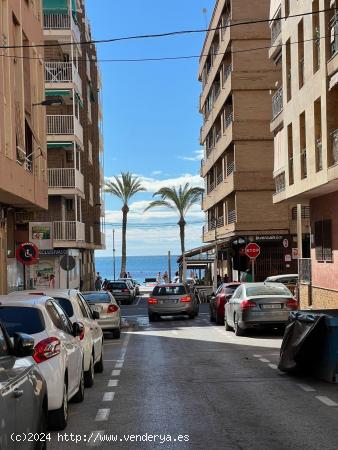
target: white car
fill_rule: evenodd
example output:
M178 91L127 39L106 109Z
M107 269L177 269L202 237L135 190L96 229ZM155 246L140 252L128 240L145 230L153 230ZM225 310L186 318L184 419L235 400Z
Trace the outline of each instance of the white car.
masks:
M55 300L47 296L13 293L6 296L0 296L0 319L5 325L10 336L13 337L15 332L27 333L34 338L35 350L32 358L38 364L39 368L47 383L48 396L49 426L54 429L61 430L66 427L68 419L68 401L72 399L80 403L84 398L84 381L83 350L78 338L83 329L82 325L77 323L72 324L67 316Z
M54 298L65 311L72 323L78 322L82 323L84 327L84 331L79 337L84 353L84 378L86 387L91 387L94 382L94 372L103 373L103 333L101 328L96 319L99 318L99 314L92 312L82 295L78 290L72 289L54 289L56 290L46 289L44 294Z
M108 291L90 291L88 292L82 292L83 296L93 312L96 311L100 316L98 322L101 327L103 331L112 331L113 337L117 339L120 338L121 322L121 312L120 308L112 294Z

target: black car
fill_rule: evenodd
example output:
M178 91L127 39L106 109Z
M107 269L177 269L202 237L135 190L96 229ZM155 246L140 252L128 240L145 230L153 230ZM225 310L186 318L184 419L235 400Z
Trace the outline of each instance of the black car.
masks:
M131 304L133 303L134 295L134 291L130 286L128 282L121 280L117 281L109 281L105 287L105 290L111 292L115 299L120 303Z
M47 390L46 383L39 370L30 356L34 354L34 340L31 336L21 333L14 333L13 345L3 324L0 321L0 440L0 448L9 450L18 448L20 442L15 442L15 437L23 439L23 433L29 434L30 433L40 435L37 441L25 442L24 447L28 449L46 449L46 429L48 409Z

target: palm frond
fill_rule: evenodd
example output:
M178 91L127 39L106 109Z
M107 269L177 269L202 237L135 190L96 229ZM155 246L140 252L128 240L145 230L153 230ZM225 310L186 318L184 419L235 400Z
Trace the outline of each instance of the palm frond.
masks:
M137 193L145 190L140 179L129 172L122 172L120 176L114 176L114 181L110 181L105 183L105 192L109 193L121 199L124 205L128 205L131 198Z
M154 200L145 208L144 212L145 212L152 208L159 207L163 206L168 208L171 209L175 209L175 206L169 202L164 200Z

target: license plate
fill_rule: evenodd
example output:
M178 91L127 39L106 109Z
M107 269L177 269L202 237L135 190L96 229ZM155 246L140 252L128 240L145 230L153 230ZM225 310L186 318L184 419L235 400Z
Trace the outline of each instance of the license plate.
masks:
M95 311L99 313L101 312L101 307L99 306L93 306L91 307L92 311Z
M265 304L261 305L263 309L281 309L282 305L280 304Z

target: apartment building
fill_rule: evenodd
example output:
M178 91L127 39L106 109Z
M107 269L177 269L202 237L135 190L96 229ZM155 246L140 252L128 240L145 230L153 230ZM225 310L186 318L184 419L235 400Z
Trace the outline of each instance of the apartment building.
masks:
M93 289L95 271L94 262L94 250L104 248L103 222L104 208L102 189L104 181L103 168L103 140L102 133L101 84L95 46L91 44L85 45L80 43L92 40L90 28L85 12L84 1L54 0L43 0L43 33L46 46L45 51L44 72L46 107L48 198L49 204L48 211L37 213L28 218L23 216L23 224L29 220L29 239L37 244L40 249L39 264L30 268L29 283L31 287L63 287ZM70 272L66 271L67 259L72 263Z
M201 167L201 174L205 181L205 192L202 207L206 214L206 224L203 230L204 244L215 244L220 276L226 272L235 280L249 267L250 261L244 254L246 243L257 242L261 247L261 254L256 263L256 281L262 280L269 275L295 272L297 268L297 245L295 213L294 206L286 204L273 204L274 183L273 179L274 153L273 136L270 130L271 114L271 92L275 90L275 85L278 69L269 58L270 32L268 22L240 25L236 24L269 17L270 2L266 0L252 0L249 7L245 0L217 0L200 58L199 79L202 84L200 107L204 122L201 131L200 141L205 148L205 155Z
M43 48L29 47L37 43L43 42L41 0L2 0L0 7L0 41L2 46L16 46L16 48L1 51L0 58L0 246L0 294L6 293L8 289L14 289L19 284L23 284L23 266L16 261L15 252L17 244L25 239L20 228L16 223L17 216L31 215L32 211L46 209L48 204L47 168L47 157L45 135L45 108L41 103L44 99Z
M336 308L338 304L338 171L338 68L337 3L332 0L305 0L301 1L273 0L270 11L272 42L270 57L278 69L275 92L273 97L274 113L272 127L275 137L275 164L274 173L276 185L276 193L274 203L280 205L292 202L309 205L311 222L311 258L302 257L299 261L299 270L301 283L300 298L302 307L325 308Z

